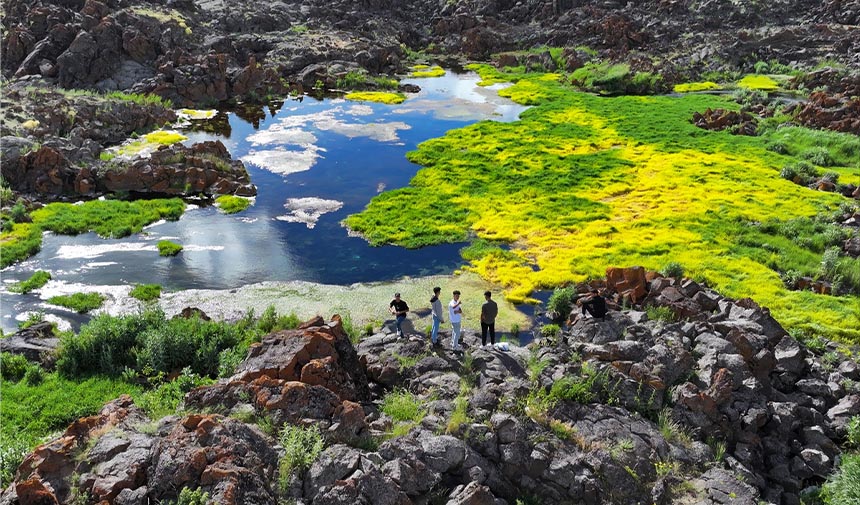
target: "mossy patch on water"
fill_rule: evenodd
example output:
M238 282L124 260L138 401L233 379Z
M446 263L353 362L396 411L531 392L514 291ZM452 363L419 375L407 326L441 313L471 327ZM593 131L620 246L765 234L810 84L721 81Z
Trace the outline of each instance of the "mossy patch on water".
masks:
M421 78L440 77L446 74L445 70L438 66L433 66L428 68L427 65L417 65L413 67L413 71L411 74L412 77Z
M403 102L406 98L405 94L399 93L385 92L366 91L362 92L352 92L345 95L344 98L348 100L359 101L365 101L388 104L398 104Z
M778 82L771 77L766 75L749 74L747 75L737 82L738 87L754 90L767 91L776 91L780 87Z
M68 308L82 314L98 308L103 304L105 297L98 293L75 293L71 295L63 295L51 297L48 301L48 303Z
M745 137L699 129L688 121L694 112L712 108L738 109L738 105L726 97L696 94L677 97L601 97L572 91L551 75L525 77L499 93L533 106L515 123L480 122L423 143L407 157L423 166L407 187L386 192L374 198L363 212L348 217L345 223L376 245L389 243L415 247L476 237L504 245L470 257L470 269L486 279L505 286L508 300L526 301L532 291L603 276L607 267L637 265L656 270L673 261L682 265L688 274L733 297L750 297L770 308L782 323L836 336L860 339L856 296L827 296L786 290L773 264L762 260L760 253L738 247L738 229L755 222L808 217L834 209L846 200L838 195L814 191L778 177L782 166L796 158L768 150L769 132L760 137ZM800 254L787 249L780 253L794 257ZM801 261L821 261L814 254Z
M216 200L216 204L219 209L226 214L232 214L240 212L248 208L251 204L251 200L247 198L239 197L232 195L221 195Z
M183 250L183 246L177 243L171 241L165 240L157 242L157 246L160 256L167 257L175 256Z
M51 231L59 234L72 235L93 231L106 238L121 238L141 231L143 227L161 219L174 220L179 219L186 206L180 198L156 200L139 200L131 202L115 200L99 200L84 202L79 204L59 203L51 203L31 213L32 223L16 223L11 231L0 234L0 265L4 267L33 255L40 250L43 231Z
M699 82L683 83L675 85L673 89L675 93L685 93L706 91L722 89L720 85L711 81L705 81L703 82Z
M177 111L177 115L182 118L193 120L206 120L214 118L217 114L218 111L215 109L207 109L203 110L183 108Z

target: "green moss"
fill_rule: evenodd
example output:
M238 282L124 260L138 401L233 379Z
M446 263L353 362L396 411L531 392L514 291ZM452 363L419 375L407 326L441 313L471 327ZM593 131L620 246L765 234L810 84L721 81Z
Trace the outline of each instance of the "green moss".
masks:
M406 98L405 94L400 93L380 92L366 91L364 92L352 92L345 95L344 98L348 100L377 102L387 104L398 104L403 102Z
M145 302L154 300L160 297L162 287L157 284L137 284L130 292L130 296L137 299Z
M703 82L695 82L678 84L674 86L674 92L679 93L684 93L704 91L721 89L720 85L711 81L705 81Z
M51 279L51 273L44 271L37 271L27 280L16 283L9 287L9 291L17 293L25 294L42 287Z
M675 96L605 98L571 91L552 74L527 76L500 92L518 102L535 105L513 123L483 122L448 132L444 137L423 142L408 158L423 166L407 187L379 194L361 213L348 217L345 222L375 245L390 243L412 247L476 238L510 246L467 251L471 269L487 280L504 285L508 300L525 301L534 289L545 289L604 275L606 267L637 265L656 270L673 261L684 266L687 275L706 282L730 297L750 297L770 308L781 323L836 337L860 339L856 296L836 297L789 291L783 285L777 269L780 254L799 267L816 269L822 254L804 247L805 252L782 246L776 257L749 246L748 223L808 218L839 205L844 199L837 195L810 190L778 177L783 165L797 158L766 149L780 130L765 131L761 137L745 137L699 129L688 121L694 112L712 108L739 108L727 97L698 94ZM829 150L853 153L853 142L838 136ZM812 231L801 229L797 238L814 240ZM852 178L839 182L860 184L856 168Z
M216 200L216 205L226 214L232 214L240 212L248 208L251 204L251 200L247 198L239 197L232 195L221 195Z
M425 65L417 65L413 67L414 70L411 74L412 77L420 78L439 77L443 76L446 74L445 70L438 66L434 66L429 68Z
M52 297L48 299L48 303L65 307L74 310L79 313L86 313L99 307L103 304L105 297L98 293L75 293L71 295L64 295Z
M182 251L183 247L182 245L167 240L163 240L158 242L157 246L159 251L160 256L174 256L178 254Z
M188 137L175 131L167 130L156 130L145 135L139 140L132 141L121 146L116 150L117 154L127 156L133 156L152 151L163 145L171 145L188 139Z

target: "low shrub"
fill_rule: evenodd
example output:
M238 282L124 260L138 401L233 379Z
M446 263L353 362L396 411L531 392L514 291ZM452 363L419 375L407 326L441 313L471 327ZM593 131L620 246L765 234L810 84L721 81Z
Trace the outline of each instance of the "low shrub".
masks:
M669 262L662 268L660 272L664 277L668 277L677 279L681 279L684 275L684 270L683 266L679 263L675 262Z
M284 425L278 437L279 443L284 448L284 453L279 462L279 481L281 490L286 491L292 474L301 476L321 454L325 446L322 434L316 425L304 427L300 426Z
M22 355L5 352L1 352L0 355L0 375L5 381L16 382L22 379L28 370L33 365Z
M815 165L826 167L834 166L834 160L827 148L823 147L812 147L800 153L800 157L810 162Z
M201 489L192 490L186 487L181 490L177 499L175 502L170 501L166 503L170 505L206 505L210 503L209 494Z
M398 389L385 395L381 407L381 411L397 422L411 422L418 423L423 419L427 412L423 405L423 401L413 394L408 391L402 389Z
M668 322L673 322L675 319L675 315L673 311L668 307L664 306L648 306L646 309L646 313L649 320Z
M846 429L847 434L846 439L848 445L860 449L860 415L855 415L850 419Z
M557 316L556 320L563 321L567 319L571 312L573 307L576 294L575 289L571 286L559 288L554 290L547 303L547 311L555 313Z
M181 374L171 381L163 382L153 389L144 393L136 400L136 404L144 410L152 419L159 419L164 416L174 414L180 403L188 392L197 387L212 384L212 380L192 372L190 368L185 367Z
M157 284L137 284L130 292L130 296L137 299L145 302L154 300L160 297L162 287Z
M157 246L160 256L167 257L176 255L183 250L183 246L179 244L166 240L163 240L158 242Z
M541 337L549 339L554 339L558 337L561 331L560 326L556 324L547 324L541 327Z
M14 284L8 288L10 292L25 294L42 287L51 279L51 275L49 272L40 270L35 272L29 279Z

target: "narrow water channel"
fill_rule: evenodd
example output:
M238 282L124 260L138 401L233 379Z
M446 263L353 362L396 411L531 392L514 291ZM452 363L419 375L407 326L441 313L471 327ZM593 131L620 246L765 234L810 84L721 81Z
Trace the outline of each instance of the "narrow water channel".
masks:
M259 193L249 210L228 216L211 207L190 207L179 221L155 223L141 233L122 239L103 239L90 232L76 237L46 234L40 254L2 271L2 286L28 278L38 269L50 272L53 280L38 293L19 295L2 290L2 331L12 332L29 311L41 311L78 325L84 318L44 302L52 296L92 289L110 295L113 289L137 283L156 283L170 291L186 289L226 289L257 282L300 280L339 285L447 273L460 266L459 243L412 250L391 246L372 248L361 238L350 236L340 223L347 215L360 211L379 192L405 186L420 167L409 162L404 155L423 141L480 120L514 121L525 108L497 95L497 88L479 88L476 74L449 74L439 78L410 80L423 89L398 106L305 97L300 101L288 100L279 107L220 113L208 129L197 123L189 127L187 143L220 139L234 157L243 160ZM183 252L174 258L160 258L156 246L158 240L171 240L184 246Z

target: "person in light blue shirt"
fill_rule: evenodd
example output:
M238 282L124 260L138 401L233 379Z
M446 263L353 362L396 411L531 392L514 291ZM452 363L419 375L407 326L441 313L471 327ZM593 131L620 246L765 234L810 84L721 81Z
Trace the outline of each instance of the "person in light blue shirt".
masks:
M433 345L438 345L438 333L440 324L444 322L443 317L443 308L439 296L441 291L441 287L433 287L433 294L430 300L431 305L432 321L431 341Z

